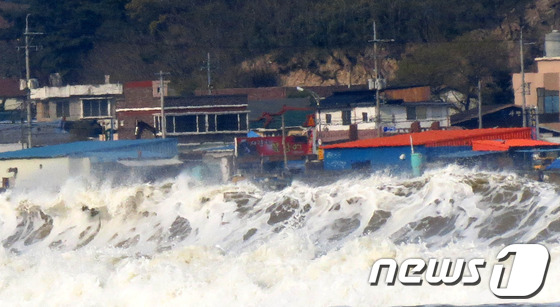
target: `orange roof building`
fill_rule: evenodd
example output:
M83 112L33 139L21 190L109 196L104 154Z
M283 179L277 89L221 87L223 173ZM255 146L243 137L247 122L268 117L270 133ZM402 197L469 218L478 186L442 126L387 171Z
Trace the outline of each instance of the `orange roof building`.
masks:
M384 169L410 169L411 143L415 153L421 153L425 161L438 161L443 158L455 157L466 158L479 156L485 152L494 152L507 151L511 148L531 148L547 146L553 146L560 147L560 144L531 140L532 128L495 128L491 129L455 130L437 130L355 141L331 145L321 146L324 150L324 168L328 170L345 170L361 168Z

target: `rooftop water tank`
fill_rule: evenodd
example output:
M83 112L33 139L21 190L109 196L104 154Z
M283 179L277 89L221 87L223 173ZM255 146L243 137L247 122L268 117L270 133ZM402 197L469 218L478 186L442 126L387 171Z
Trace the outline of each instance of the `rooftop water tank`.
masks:
M548 57L560 57L560 33L558 30L554 30L550 33L545 35L545 56Z

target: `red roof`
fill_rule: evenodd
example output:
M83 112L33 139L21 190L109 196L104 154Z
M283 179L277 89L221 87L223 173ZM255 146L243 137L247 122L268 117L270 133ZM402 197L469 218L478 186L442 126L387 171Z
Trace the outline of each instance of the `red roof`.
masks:
M455 130L432 130L418 133L404 134L387 137L360 140L338 144L323 146L324 149L347 148L395 147L404 146L410 146L411 140L415 146L424 145L428 147L447 146L470 146L473 140L495 140L518 139L531 139L531 128L491 128L489 129Z
M19 80L15 79L0 79L0 97L19 97L26 96L26 92L19 89L20 85Z
M511 148L528 147L548 147L552 146L559 147L560 144L542 141L525 139L512 139L508 140L478 140L472 142L473 150L476 151L506 151Z
M124 84L124 87L127 88L147 88L147 87L151 88L153 84L153 82L151 81L134 81L132 82L128 82Z

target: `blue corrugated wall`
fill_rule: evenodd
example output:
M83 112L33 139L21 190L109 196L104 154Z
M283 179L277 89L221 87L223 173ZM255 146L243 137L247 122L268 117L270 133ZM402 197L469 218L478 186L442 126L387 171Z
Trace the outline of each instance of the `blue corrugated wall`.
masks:
M387 147L365 148L351 148L325 149L324 156L324 168L327 170L350 170L354 168L363 168L370 167L373 169L389 169L401 171L407 171L411 169L411 165L410 158L411 150L410 146L403 146L401 147ZM471 150L470 146L432 147L417 146L413 149L418 153L421 153L427 162L433 162L441 155L460 151ZM405 159L401 160L400 158L404 153Z

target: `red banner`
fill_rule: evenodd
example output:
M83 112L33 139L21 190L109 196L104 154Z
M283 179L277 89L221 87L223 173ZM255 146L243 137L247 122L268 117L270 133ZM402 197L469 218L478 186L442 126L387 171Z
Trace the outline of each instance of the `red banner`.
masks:
M282 136L277 137L265 137L243 138L236 138L236 153L239 157L248 156L283 156ZM310 149L307 137L303 136L286 136L286 152L288 156L300 156L309 154Z

